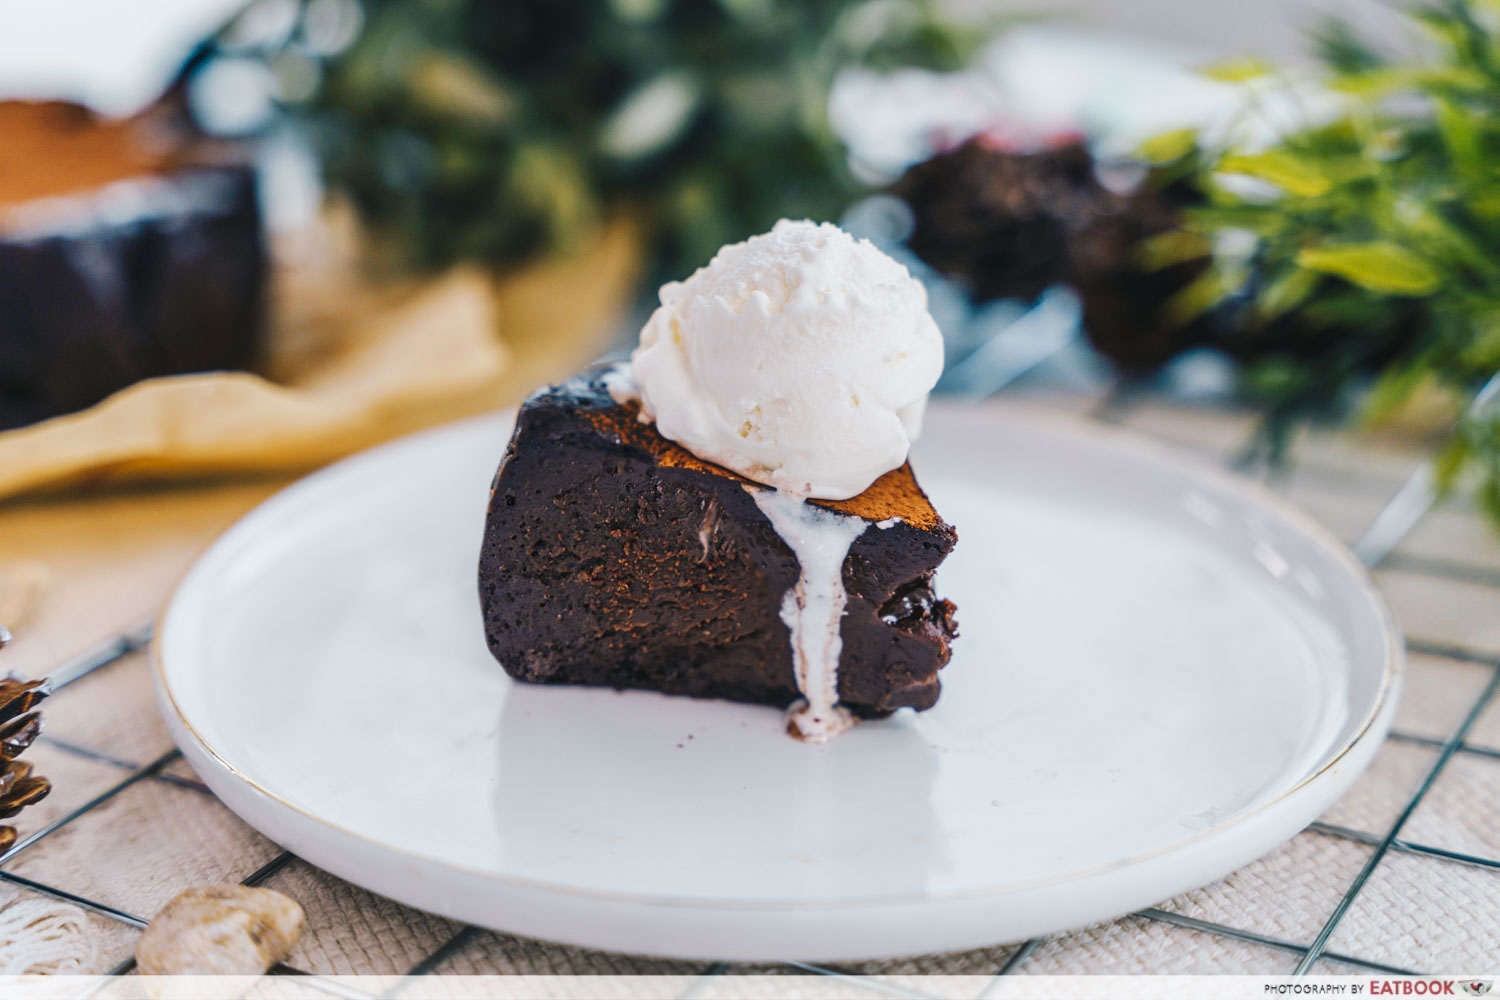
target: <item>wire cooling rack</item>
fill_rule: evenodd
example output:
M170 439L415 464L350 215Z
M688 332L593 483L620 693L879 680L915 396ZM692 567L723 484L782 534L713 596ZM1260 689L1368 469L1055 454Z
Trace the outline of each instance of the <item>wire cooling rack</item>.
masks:
M1472 729L1500 691L1500 656L1482 649L1435 641L1408 639L1408 651L1489 671L1487 680L1446 739L1393 729L1388 741L1436 751L1425 772L1386 830L1374 833L1316 821L1308 830L1323 836L1363 845L1370 853L1310 940L1292 940L1158 908L1140 910L1135 917L1296 955L1295 975L1316 971L1321 961L1378 974L1419 975L1451 970L1412 968L1328 949L1330 939L1379 868L1394 855L1415 855L1440 863L1482 870L1500 879L1500 858L1455 850L1403 836L1403 830L1452 760L1467 757L1500 769L1500 749L1468 742ZM122 759L59 734L43 736L44 745L119 771L118 779L87 801L20 839L0 857L0 881L79 906L110 920L139 930L147 926L147 917L120 909L69 886L30 878L10 870L11 862L141 782L165 782L208 796L211 792L194 778L165 770L181 756L174 750L145 763ZM1429 468L1419 468L1383 507L1355 548L1371 569L1399 560L1402 569L1431 577L1500 588L1500 571L1455 560L1392 555L1400 541L1421 521L1435 501ZM151 625L146 623L88 649L52 670L53 706L62 703L96 671L145 648L151 641ZM432 973L483 932L463 926L405 971L413 977ZM925 994L866 979L846 967L786 962L783 970L845 978L888 994L920 996ZM1140 398L1133 391L1113 391L1090 409L1089 419L1125 424ZM272 974L303 976L306 984L335 996L367 999L368 995L341 982L282 964ZM992 972L997 978L1021 971L1048 939L1038 938L1020 943ZM284 851L243 876L245 886L263 883L296 859ZM695 969L700 976L715 976L733 968L726 963L711 963ZM127 975L135 966L129 958L110 971L109 977ZM107 978L92 985L83 995L91 995L111 980ZM1500 882L1496 881L1496 912L1500 912Z

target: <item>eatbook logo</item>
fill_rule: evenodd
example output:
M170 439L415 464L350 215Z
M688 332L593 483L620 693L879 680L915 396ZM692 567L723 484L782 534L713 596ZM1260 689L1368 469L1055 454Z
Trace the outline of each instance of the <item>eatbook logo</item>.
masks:
M1475 980L1462 982L1461 987L1466 994L1472 996L1483 996L1490 993L1493 986L1492 981Z

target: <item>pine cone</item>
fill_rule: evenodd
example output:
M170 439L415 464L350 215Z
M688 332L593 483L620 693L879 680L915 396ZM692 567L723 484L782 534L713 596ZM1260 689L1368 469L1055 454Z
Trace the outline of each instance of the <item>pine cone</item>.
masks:
M28 681L13 677L0 678L0 819L12 818L24 808L44 798L52 788L47 778L32 775L31 764L15 759L29 747L42 730L41 713L34 708L50 693L48 680ZM18 836L13 826L0 826L0 855L11 848ZM0 626L0 647L10 640L9 632Z

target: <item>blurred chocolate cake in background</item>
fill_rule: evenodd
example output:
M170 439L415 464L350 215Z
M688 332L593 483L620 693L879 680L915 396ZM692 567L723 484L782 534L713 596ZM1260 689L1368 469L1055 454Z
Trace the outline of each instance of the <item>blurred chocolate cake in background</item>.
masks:
M992 148L981 136L914 166L896 184L892 192L912 206L914 226L908 245L922 260L940 272L963 282L978 301L1013 298L1029 301L1063 278L1071 234L1100 212L1110 195L1094 178L1092 157L1082 143L1070 143L1052 149L1021 153Z
M1095 214L1070 235L1063 281L1078 292L1083 308L1082 326L1092 345L1127 373L1153 370L1184 350L1216 340L1212 315L1182 309L1179 296L1209 268L1208 254L1156 264L1146 261L1146 240L1180 228L1183 207L1197 195L1174 186L1159 186L1149 180L1128 193L1110 195Z
M239 152L201 139L161 105L130 119L108 120L67 102L0 102L0 314L0 431L82 409L143 378L250 366L256 359L265 310L267 263L253 171Z
M1154 268L1142 262L1142 241L1176 227L1191 193L1147 183L1127 192L1114 191L1099 182L1094 158L1082 142L1070 141L1043 150L1022 152L998 149L980 136L911 168L891 190L913 210L914 228L909 243L911 250L936 270L963 283L977 301L1011 298L1030 301L1054 283L1071 284L1082 298L1084 330L1096 348L1125 370L1147 370L1209 337L1202 318L1179 322L1168 304L1207 268L1206 257Z

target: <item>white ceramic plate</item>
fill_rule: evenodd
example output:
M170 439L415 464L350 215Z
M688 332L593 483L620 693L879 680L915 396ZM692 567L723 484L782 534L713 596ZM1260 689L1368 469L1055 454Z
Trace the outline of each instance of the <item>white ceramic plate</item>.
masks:
M1255 487L1155 450L1125 434L1008 411L934 408L914 466L961 541L937 579L958 606L961 631L936 709L861 725L824 747L790 740L775 709L604 690L513 684L486 652L474 572L488 485L509 431L506 418L474 420L384 446L320 472L269 501L228 532L187 575L165 615L157 647L160 703L178 744L209 785L246 821L315 864L374 891L441 915L526 935L621 951L710 959L852 959L958 949L1023 938L1127 912L1220 877L1281 843L1318 815L1365 768L1389 725L1403 664L1398 632L1370 580L1338 541Z

